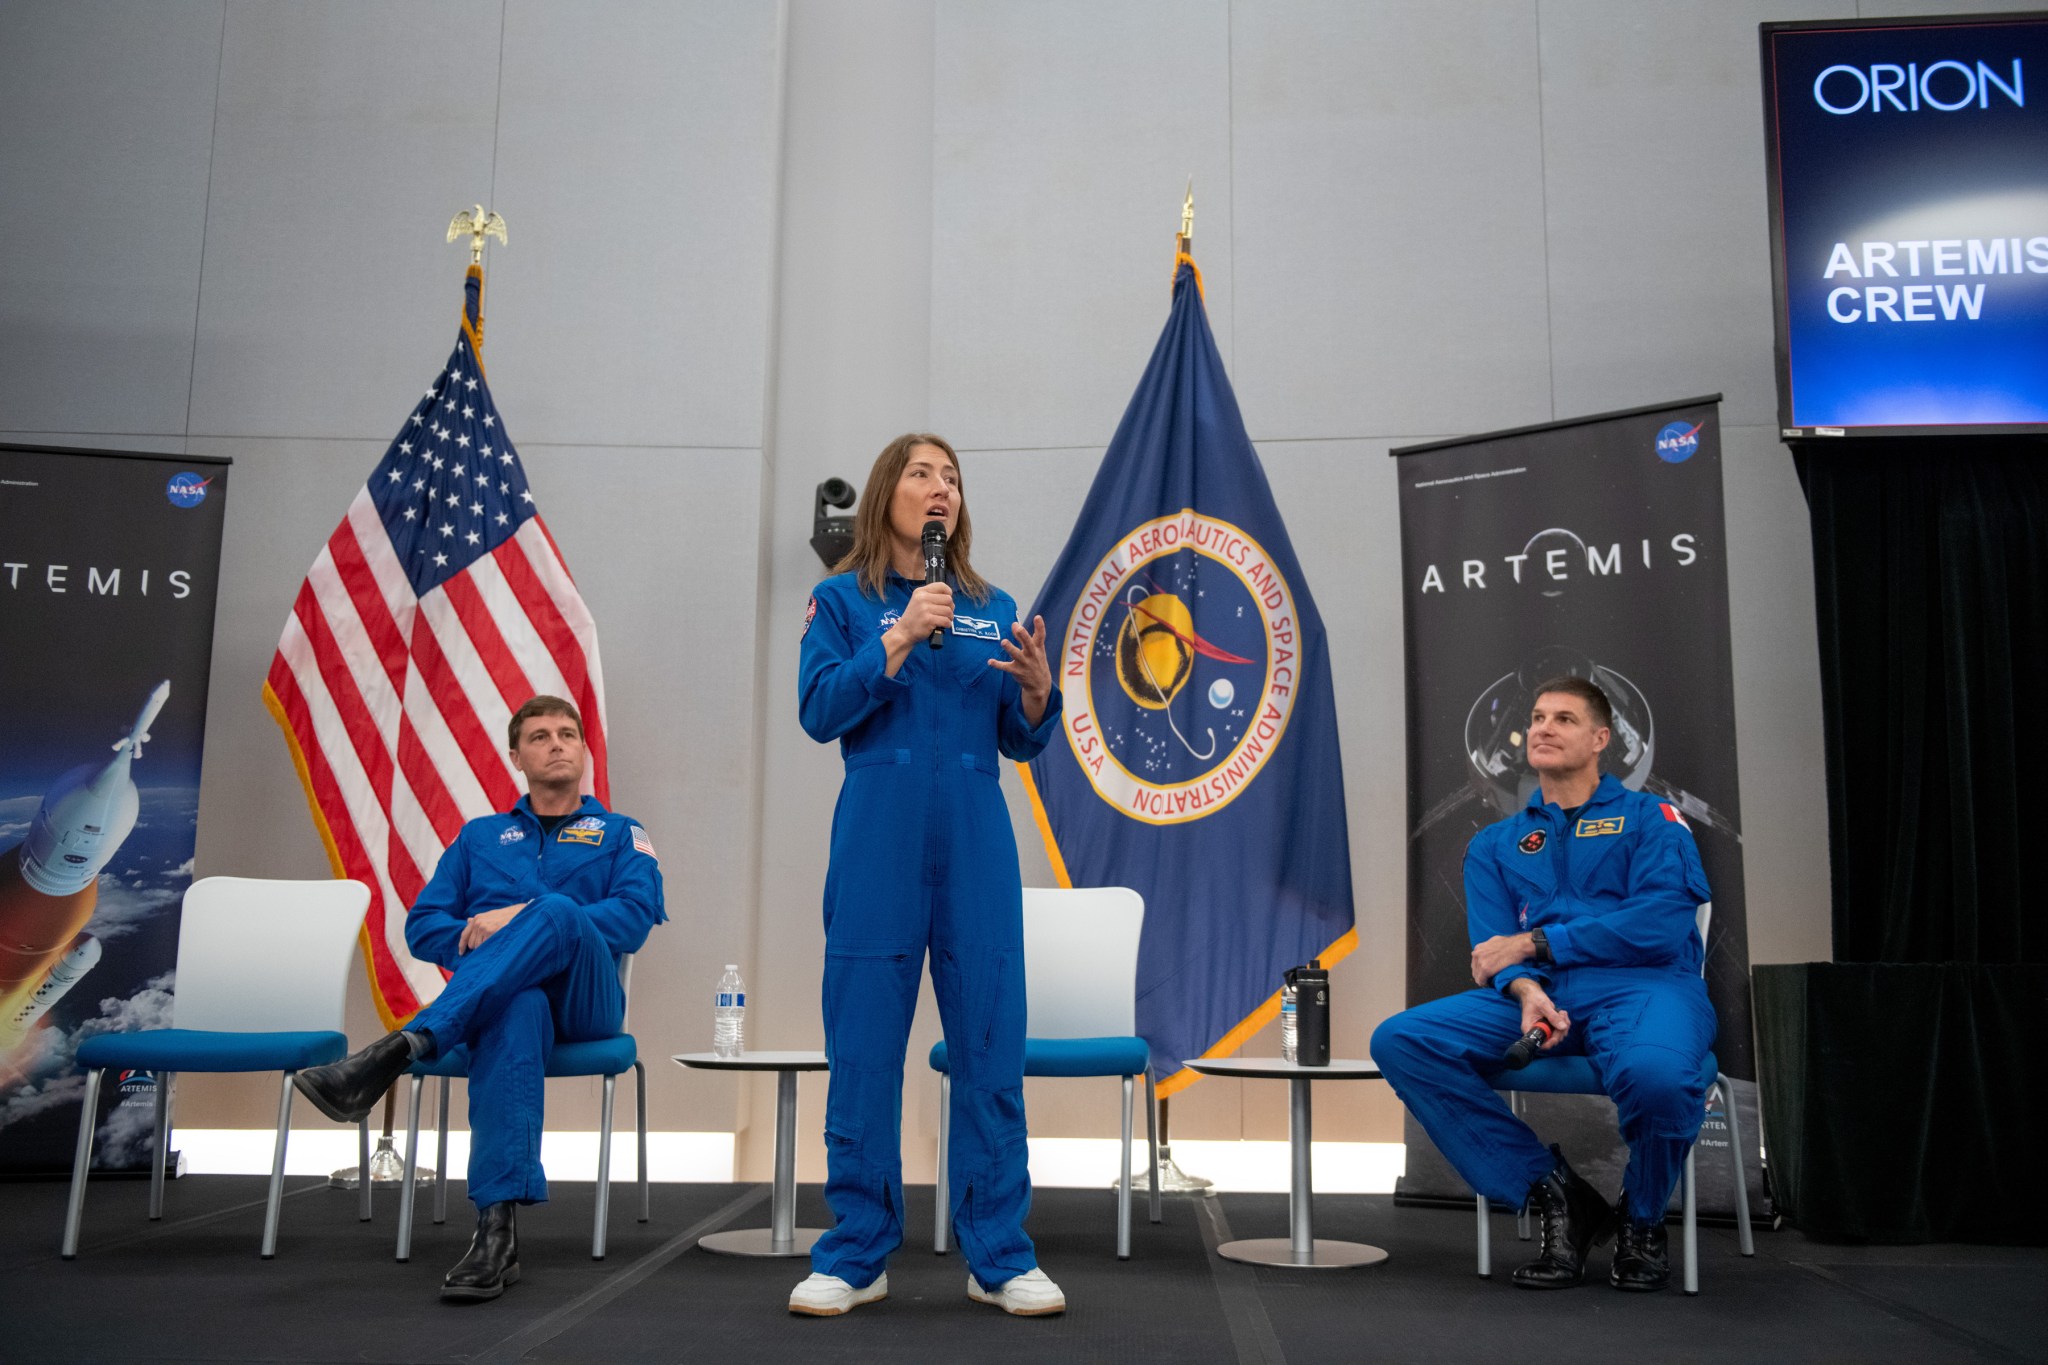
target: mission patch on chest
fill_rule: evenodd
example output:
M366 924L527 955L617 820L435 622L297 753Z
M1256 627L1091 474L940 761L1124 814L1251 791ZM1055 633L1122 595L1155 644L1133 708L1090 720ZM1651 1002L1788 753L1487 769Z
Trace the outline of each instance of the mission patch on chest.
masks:
M578 843L600 847L606 835L604 820L598 816L585 816L571 822L562 828L557 837L558 842Z
M1582 819L1577 822L1575 836L1582 838L1609 835L1617 835L1623 831L1625 817L1618 816L1592 820Z
M1541 830L1533 830L1521 838L1516 845L1523 854L1534 854L1540 852L1544 847L1547 841L1546 831Z

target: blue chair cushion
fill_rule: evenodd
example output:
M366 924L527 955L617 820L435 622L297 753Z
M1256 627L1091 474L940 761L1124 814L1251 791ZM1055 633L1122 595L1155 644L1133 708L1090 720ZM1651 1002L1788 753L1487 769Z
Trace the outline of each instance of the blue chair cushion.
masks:
M1128 1076L1142 1074L1149 1066L1149 1047L1144 1039L1132 1036L1077 1039L1026 1038L1024 1069L1025 1076L1053 1077ZM928 1060L932 1069L945 1074L949 1071L947 1042L935 1043Z
M1588 1059L1582 1056L1539 1057L1519 1072L1503 1069L1486 1077L1496 1089L1533 1093L1604 1095L1608 1092ZM1709 1051L1702 1064L1702 1087L1713 1085L1719 1073L1717 1057Z
M349 1052L345 1034L331 1031L233 1032L171 1028L96 1035L79 1046L77 1062L87 1068L122 1068L177 1072L246 1072L298 1070L339 1060Z
M545 1075L551 1077L573 1077L617 1075L631 1069L637 1060L637 1042L631 1034L622 1034L606 1039L577 1042L556 1042L545 1067ZM467 1077L472 1060L469 1048L463 1044L442 1052L430 1061L413 1063L407 1074L431 1077Z

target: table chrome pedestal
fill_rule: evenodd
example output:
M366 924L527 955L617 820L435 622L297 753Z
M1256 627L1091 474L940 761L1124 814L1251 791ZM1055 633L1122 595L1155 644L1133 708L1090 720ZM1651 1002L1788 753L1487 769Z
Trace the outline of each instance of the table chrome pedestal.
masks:
M772 1071L777 1073L777 1097L770 1227L712 1233L700 1238L698 1245L706 1251L733 1256L783 1258L807 1255L825 1229L795 1227L795 1134L798 1072L828 1070L827 1060L823 1052L763 1051L725 1058L709 1052L674 1055L673 1062L696 1069L735 1071Z
M1242 1078L1285 1079L1290 1082L1290 1237L1242 1239L1220 1245L1218 1255L1248 1264L1305 1268L1347 1268L1377 1264L1388 1258L1386 1250L1362 1243L1316 1238L1314 1234L1311 1155L1312 1121L1310 1086L1314 1080L1380 1079L1382 1072L1369 1060L1334 1059L1322 1067L1303 1066L1277 1058L1209 1058L1188 1060L1186 1064L1201 1074Z

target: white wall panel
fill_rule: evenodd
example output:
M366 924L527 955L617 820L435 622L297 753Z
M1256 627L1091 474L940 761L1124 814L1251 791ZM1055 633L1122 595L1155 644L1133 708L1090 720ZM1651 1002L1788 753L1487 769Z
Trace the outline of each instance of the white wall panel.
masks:
M1532 5L1448 6L1404 0L1244 3L1233 4L1231 42L1237 389L1253 437L1341 437L1430 429L1477 431L1550 418L1540 139Z
M227 13L189 430L211 436L390 437L455 337L466 256L442 240L450 216L489 194L496 100L500 6L487 0L448 0L432 5L373 0L346 5L272 5L233 0Z
M1729 424L1771 423L1776 407L1757 22L1766 19L1800 19L1836 13L1822 0L1749 0L1703 7L1686 0L1593 0L1542 7L1543 114L1557 416L1567 417L1722 391Z
M222 23L221 0L48 2L0 7L0 244L0 427L108 434L107 446L125 445L113 435L185 431Z
M494 382L517 375L525 384L519 431L527 441L760 447L779 149L779 6L754 0L678 5L662 0L617 0L571 5L515 0L507 6L493 205L507 220L512 246L498 254L493 278Z
M1208 313L1228 360L1232 289L1227 5L1221 0L1141 0L1113 5L1074 0L1021 4L950 0L938 9L935 64L931 354L934 428L963 448L1106 446L1168 312L1174 233L1189 175L1195 180L1196 255L1208 277Z

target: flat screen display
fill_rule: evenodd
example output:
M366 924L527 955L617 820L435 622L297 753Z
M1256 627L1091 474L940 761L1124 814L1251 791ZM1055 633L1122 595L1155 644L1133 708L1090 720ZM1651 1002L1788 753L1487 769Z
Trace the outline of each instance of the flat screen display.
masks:
M2048 12L1955 19L1761 25L1775 291L1780 420L1785 437L2048 431Z

